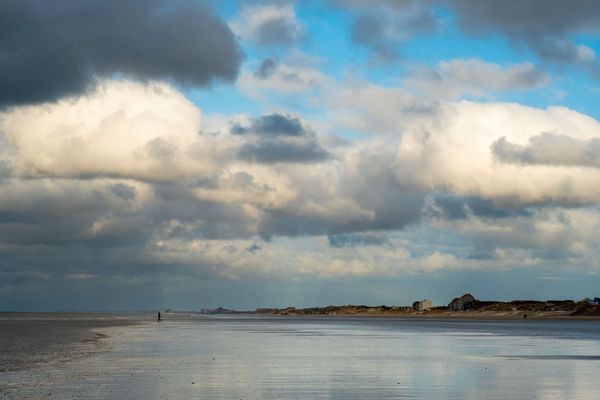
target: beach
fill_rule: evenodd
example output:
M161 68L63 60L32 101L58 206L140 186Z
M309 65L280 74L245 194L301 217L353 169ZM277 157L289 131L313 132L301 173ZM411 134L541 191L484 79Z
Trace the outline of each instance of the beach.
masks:
M104 328L129 325L140 322L140 316L133 317L94 314L52 313L0 313L0 372L25 370L52 365L61 365L66 362L90 356L102 348L101 339L106 338L107 334L100 332Z
M160 324L149 314L143 316L71 321L57 320L21 320L21 329L51 331L57 327L71 326L72 332L54 345L70 356L14 364L20 367L0 373L0 399L80 398L93 399L121 398L136 399L292 399L297 398L340 399L395 398L495 399L520 398L589 400L596 398L600 385L596 378L600 368L600 324L596 321L570 321L538 320L534 321L403 318L247 316L207 316L168 313ZM22 353L25 358L31 351L13 352L13 357Z

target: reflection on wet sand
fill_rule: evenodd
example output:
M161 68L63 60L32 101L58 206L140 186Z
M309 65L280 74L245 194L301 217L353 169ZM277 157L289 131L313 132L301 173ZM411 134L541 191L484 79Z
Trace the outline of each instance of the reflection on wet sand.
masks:
M96 332L108 335L105 349L88 358L73 360L64 364L24 371L3 372L0 376L0 394L8 399L68 398L186 399L191 398L216 399L382 399L386 398L449 399L496 399L519 398L556 399L595 399L600 387L596 377L600 369L600 325L596 322L449 321L392 320L386 319L251 317L205 317L102 328Z

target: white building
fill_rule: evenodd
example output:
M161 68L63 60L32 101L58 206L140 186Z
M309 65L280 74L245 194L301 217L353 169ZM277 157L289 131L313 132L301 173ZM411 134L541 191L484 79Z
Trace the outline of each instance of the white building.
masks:
M432 308L432 301L428 299L425 299L421 301L417 301L413 303L413 310L416 311L422 311L427 310Z

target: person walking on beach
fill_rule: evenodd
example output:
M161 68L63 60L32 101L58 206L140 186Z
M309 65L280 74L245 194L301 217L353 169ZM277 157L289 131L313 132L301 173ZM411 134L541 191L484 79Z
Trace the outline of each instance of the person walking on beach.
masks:
M161 322L161 314L162 313L158 312L158 317L157 322Z

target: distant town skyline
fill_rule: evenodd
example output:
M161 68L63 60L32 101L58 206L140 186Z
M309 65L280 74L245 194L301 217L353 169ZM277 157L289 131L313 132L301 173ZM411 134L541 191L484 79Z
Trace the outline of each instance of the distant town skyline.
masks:
M333 304L408 305L418 299L431 299L434 305L446 304L460 293L470 293L478 299L513 300L578 299L600 297L600 19L600 2L592 0L481 0L443 0L215 1L183 0L65 1L9 0L0 4L0 310L108 310L305 307Z

